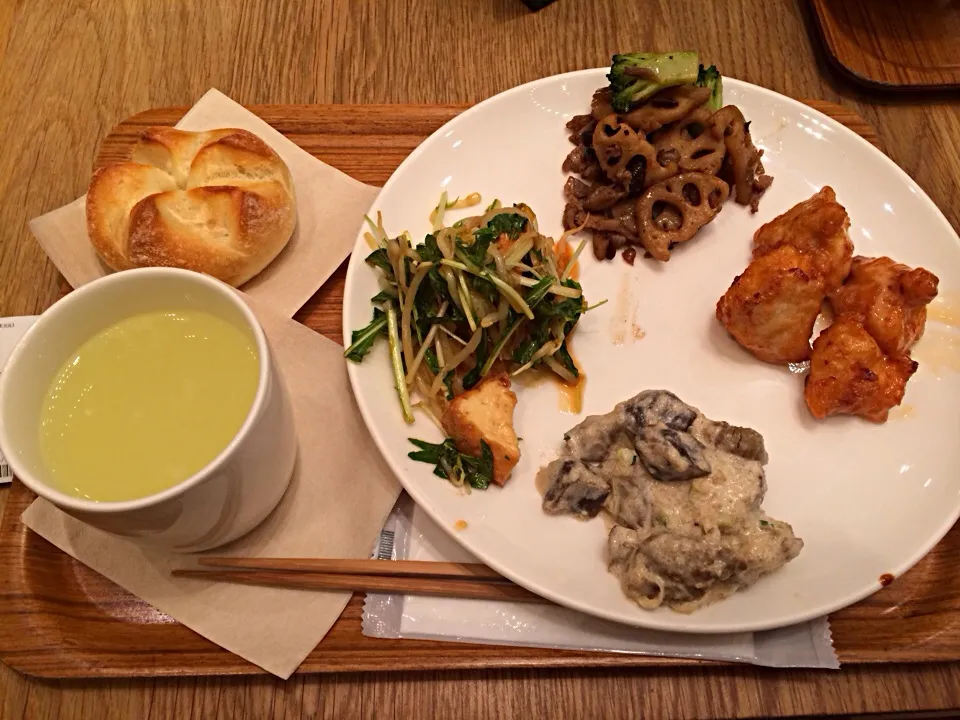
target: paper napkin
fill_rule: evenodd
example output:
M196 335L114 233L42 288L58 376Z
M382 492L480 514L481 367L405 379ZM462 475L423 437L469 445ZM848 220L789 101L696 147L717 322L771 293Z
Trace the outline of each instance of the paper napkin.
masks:
M712 635L673 633L630 627L583 614L557 605L415 596L369 594L364 602L363 633L372 637L429 639L488 644L582 650L740 662L772 667L839 668L839 663L832 644L828 617L776 630ZM396 507L385 528L393 542L393 559L470 563L479 561L461 547L421 510L404 498Z

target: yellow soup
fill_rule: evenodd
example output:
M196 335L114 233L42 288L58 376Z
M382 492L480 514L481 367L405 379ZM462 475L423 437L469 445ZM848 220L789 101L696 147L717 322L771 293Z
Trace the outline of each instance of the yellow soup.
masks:
M233 438L249 412L258 385L258 360L253 338L226 321L200 310L152 311L126 318L89 339L62 367L47 392L41 413L40 452L54 484L63 492L98 501L130 500L159 492L188 478L215 458Z

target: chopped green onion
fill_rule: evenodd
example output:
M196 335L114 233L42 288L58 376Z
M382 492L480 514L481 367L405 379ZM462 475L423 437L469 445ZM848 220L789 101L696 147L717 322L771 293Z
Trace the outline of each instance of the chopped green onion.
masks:
M528 362L511 374L512 377L518 376L533 366L537 362L547 356L553 355L562 345L562 340L554 340L556 341L544 344L532 357Z
M408 385L412 384L426 352L432 345L440 327L440 324L434 324L429 331L422 343L406 376L406 381ZM448 302L444 302L438 313L438 317L443 317L448 306Z
M458 273L457 277L459 284L459 291L462 307L471 331L476 331L477 325L473 315L473 311L468 288L467 289L466 281L462 273Z
M462 309L462 304L457 285L456 274L449 268L445 266L448 261L444 260L440 262L442 266L438 271L446 283L448 293L457 307Z
M547 276L528 286L531 288L525 299L528 304L531 308L535 308L547 295L554 284L554 278ZM522 284L527 285L524 281Z
M468 343L445 364L441 368L431 388L431 393L435 395L439 390L445 376L452 371L473 354L480 342L484 331L478 328L474 333Z
M483 272L480 276L485 277L500 289L502 294L506 297L515 310L522 313L531 320L535 318L531 309L520 294L512 287L494 275L488 272Z
M410 319L418 289L427 273L433 266L433 262L423 262L417 267L402 307L401 324L401 332L403 356L408 365L412 365L414 358L412 339L411 323Z
M582 290L578 288L571 288L555 283L549 287L549 292L556 295L571 298L579 298L582 294ZM526 287L534 287L540 284L544 280L535 280L531 278L521 277L519 280L520 284Z
M463 263L448 259L441 260L442 265L453 268L463 271L469 271L469 268Z
M383 226L382 219L382 215L379 210L377 213L377 220L376 224L368 215L363 215L366 221L373 231L373 236L378 246L383 245L387 240L387 235Z
M444 227L444 214L448 206L447 201L447 192L444 190L441 194L438 204L430 215L430 219L433 231L436 232Z
M522 322L522 318L517 317L514 321L508 328L495 345L492 351L481 369L481 377L486 377L495 361L500 355L510 338Z
M373 319L370 324L360 330L353 331L351 336L352 344L343 352L346 358L360 363L372 347L376 339L385 329L388 317L375 307Z
M395 385L400 401L404 419L408 424L412 424L414 420L410 403L407 385L404 377L398 326L398 319L396 310L392 304L387 306L388 335L391 359L393 370Z
M455 250L454 254L463 266L463 271L468 271L474 274L479 274L482 270L468 258L462 250L458 246Z
M502 293L517 312L521 312L530 319L535 318L532 311L522 297L517 291L495 275L486 270L482 271L474 271L462 263L449 260L444 260L440 262L446 266L460 270L484 278L488 280L498 287Z

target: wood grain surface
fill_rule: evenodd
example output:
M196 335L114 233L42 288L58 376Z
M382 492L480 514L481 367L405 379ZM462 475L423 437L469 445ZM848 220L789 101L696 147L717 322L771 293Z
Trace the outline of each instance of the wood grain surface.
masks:
M911 0L811 0L827 50L835 63L855 81L885 89L947 88L960 90L960 4L952 0L939 0L935 2L919 2Z
M119 120L151 107L191 104L212 85L243 103L472 103L517 84L557 72L606 64L613 50L694 47L728 74L797 97L819 97L851 106L877 128L887 153L929 193L956 229L960 226L960 99L955 94L891 99L848 84L827 65L806 0L678 0L638 3L609 0L560 0L532 14L517 0L298 0L165 0L161 2L102 0L8 0L0 4L0 265L0 314L41 312L58 294L58 276L27 231L26 220L83 194L100 141ZM856 667L833 673L719 667L646 670L523 670L308 676L283 683L266 679L193 679L67 683L32 682L0 666L0 704L4 718L400 717L747 717L939 711L960 708L960 668L955 664Z
M18 519L34 496L19 483L12 489L0 528L0 653L13 667L42 677L69 678L104 676L258 674L260 669L200 638L30 533ZM843 663L905 662L960 659L960 575L940 583L939 576L960 559L960 527L908 575L868 600L833 616L832 630ZM375 185L382 185L400 161L428 135L466 106L372 105L257 105L250 108L302 148L349 174ZM304 673L347 670L484 668L488 667L669 666L698 664L693 660L475 645L471 646L405 640L385 642L364 637L360 628L361 600L355 597L348 610L299 669ZM187 108L147 110L116 126L100 145L95 166L127 159L132 145L147 126L176 123ZM340 343L344 265L296 315L301 322ZM838 119L874 144L879 142L875 131L852 111L829 102L807 100L810 105ZM50 637L61 638L66 649L51 647ZM23 596L31 599L9 612Z

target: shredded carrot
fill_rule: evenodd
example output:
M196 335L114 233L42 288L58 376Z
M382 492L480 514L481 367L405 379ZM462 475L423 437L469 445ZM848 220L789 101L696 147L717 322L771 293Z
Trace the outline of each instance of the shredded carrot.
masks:
M561 237L554 245L554 252L556 259L557 267L561 269L565 268L569 261L573 253L573 247L565 238ZM579 261L577 261L567 276L573 279L577 279L579 274Z
M568 236L575 235L584 230L590 218L588 213L582 224L578 227L566 230L554 244L554 254L557 260L557 268L561 270L565 269L575 251L573 246L567 241ZM576 280L579 275L579 261L577 261L566 275L569 278Z

